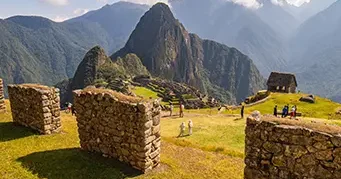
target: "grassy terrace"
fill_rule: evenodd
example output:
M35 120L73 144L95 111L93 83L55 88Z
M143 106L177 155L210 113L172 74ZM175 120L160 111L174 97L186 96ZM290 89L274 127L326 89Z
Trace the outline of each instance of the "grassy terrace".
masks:
M155 178L189 178L226 178L237 179L243 177L243 159L240 151L243 151L243 122L238 121L235 125L232 118L221 118L212 123L204 117L191 116L195 123L198 123L194 130L197 135L183 138L175 138L178 130L178 123L183 120L188 120L189 118L178 119L174 118L163 119L161 124L164 139L162 143L162 151L161 156L162 166L154 172L144 175L139 174L138 172L116 161L104 158L96 154L90 154L80 150L77 128L75 118L70 115L62 112L63 133L47 136L41 136L24 127L16 126L10 121L12 121L10 113L0 114L0 178L11 179L16 178L35 179L39 178L60 179L91 179L106 178L110 179L127 178L136 178L140 179ZM206 135L211 130L219 129L221 131L232 129L232 126L224 128L220 127L221 123L219 121L229 125L229 121L240 129L239 134L236 139L225 131L223 136L227 135L223 140L233 145L227 147L213 135ZM223 155L223 153L236 153L234 158L228 155ZM206 143L200 143L207 139L211 139ZM205 125L211 126L204 130ZM217 152L210 152L208 151L219 151Z
M19 178L38 179L36 178L67 179L128 178L146 179L151 178L165 178L169 179L188 178L216 178L239 179L243 178L244 134L245 120L232 115L240 111L226 111L218 115L218 109L185 110L185 118L165 117L161 120L162 134L161 167L151 173L143 175L132 169L114 160L104 158L97 154L91 154L80 150L76 120L69 114L62 113L63 133L47 136L38 135L26 128L13 125L10 113L0 114L0 178L10 179ZM299 94L292 95L272 94L271 99L264 103L250 108L246 108L247 113L257 109L264 113L272 113L273 105L296 104L301 112L310 114L309 118L300 118L308 123L312 120L323 123L340 124L339 120L316 119L326 117L337 109L340 105L325 99L317 98L317 104L307 104L298 102ZM187 122L190 118L194 123L193 136L177 138L180 122ZM151 92L139 89L142 96L153 97Z

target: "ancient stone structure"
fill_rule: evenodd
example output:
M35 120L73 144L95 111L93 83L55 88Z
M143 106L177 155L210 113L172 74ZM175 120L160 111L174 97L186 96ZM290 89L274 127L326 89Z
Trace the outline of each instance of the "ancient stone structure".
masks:
M279 125L274 122L258 121L248 118L247 121L246 133L245 164L244 179L254 179L267 178L271 179L304 178L324 179L335 178L341 178L341 136L324 133L301 127L289 125Z
M60 108L60 104L59 89L35 84L23 84L21 85L8 85L8 89L11 108L13 119L14 122L21 125L26 126L38 131L42 134L46 134L57 133L61 131Z
M130 97L114 91L101 89L90 89L74 91L74 104L76 111L81 148L88 151L101 153L106 157L112 157L129 164L133 167L143 172L149 171L158 166L160 161L160 146L161 142L160 129L160 113L161 109L159 101L146 101L142 102L140 98Z
M0 113L5 112L6 110L4 95L3 82L1 78L0 79Z
M296 79L295 75L290 73L284 73L276 72L272 72L269 77L267 82L268 90L268 91L275 92L292 93L296 93L296 89L298 85Z

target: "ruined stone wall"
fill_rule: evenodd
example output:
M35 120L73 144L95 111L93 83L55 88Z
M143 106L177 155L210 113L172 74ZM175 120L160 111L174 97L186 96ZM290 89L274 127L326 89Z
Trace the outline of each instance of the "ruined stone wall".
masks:
M338 135L333 135L315 131L302 127L283 125L279 125L273 122L257 121L249 118L247 119L245 151L245 164L244 179L274 178L273 179L281 178L285 179L290 178L313 178L318 179L341 178L341 137Z
M6 110L4 95L3 82L3 81L0 77L0 113L5 112Z
M20 85L8 85L8 89L13 121L18 124L29 127L37 131L42 134L46 134L57 133L61 131L60 108L60 104L59 89L40 85L32 84L24 84Z
M74 92L74 103L76 111L81 148L89 151L101 153L106 157L111 157L126 163L143 172L146 172L158 166L160 161L160 146L161 142L160 129L160 114L161 108L158 101L140 102L135 103L131 102L125 102L121 99L118 99L112 91L100 92L78 90Z

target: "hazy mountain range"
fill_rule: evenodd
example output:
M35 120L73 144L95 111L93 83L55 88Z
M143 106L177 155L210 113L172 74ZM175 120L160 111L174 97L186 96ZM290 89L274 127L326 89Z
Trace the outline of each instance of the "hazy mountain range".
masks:
M339 99L338 88L341 84L338 80L341 74L337 69L339 65L340 37L339 32L341 28L340 21L340 1L330 0L311 0L311 2L298 7L289 4L284 1L277 0L278 4L271 3L267 0L258 0L263 5L256 9L251 9L225 0L170 0L171 10L183 25L183 27L205 39L210 39L225 44L229 47L234 47L251 59L261 73L265 77L272 71L289 71L297 73L299 82L299 88L304 91ZM17 16L6 19L0 21L0 76L4 79L6 84L11 83L36 82L51 85L65 79L72 78L78 65L87 51L96 45L100 45L108 54L112 54L121 48L132 50L139 50L130 46L129 41L124 45L142 16L149 8L148 6L124 2L119 2L88 13L84 15L61 23L57 23L42 17L31 17ZM173 77L177 80L189 80L181 73L176 73L182 77ZM149 58L153 54L139 54ZM203 48L208 41L201 40ZM165 75L152 70L155 75ZM188 49L190 45L185 45L180 48ZM216 57L216 61L223 60L223 57ZM197 37L193 35L188 36L192 39ZM146 64L147 70L152 69ZM152 34L146 30L145 34ZM160 41L164 43L169 41Z

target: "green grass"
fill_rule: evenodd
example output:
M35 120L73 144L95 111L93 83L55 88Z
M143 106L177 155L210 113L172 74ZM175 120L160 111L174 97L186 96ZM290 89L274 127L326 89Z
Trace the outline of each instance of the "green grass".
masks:
M214 178L243 179L244 133L245 121L227 114L237 114L240 110L228 111L218 114L218 109L185 110L185 118L170 117L162 118L161 123L162 144L161 149L161 167L148 174L141 174L127 166L112 159L107 159L97 154L88 153L80 150L76 120L69 114L62 113L63 133L46 136L39 135L26 128L13 125L10 113L0 114L0 178L9 179L15 178L36 179L40 178L61 179L67 179L128 178L146 179L153 178L165 178L169 179L188 178ZM275 104L280 106L285 104L298 105L299 111L309 114L314 118L303 118L303 120L315 120L322 123L331 123L341 125L341 120L314 119L326 117L341 105L319 97L316 104L303 103L298 101L300 94L273 94L267 102L246 109L246 114L258 109L262 114L271 113ZM180 122L186 122L190 119L194 122L193 136L177 138ZM145 88L135 88L139 95L156 97L156 93Z
M136 85L132 91L138 96L145 98L151 98L155 99L160 98L157 95L157 93L151 90L144 87L137 87Z
M186 113L184 118L168 118L161 123L163 127L162 130L163 139L169 142L171 142L177 145L184 146L192 147L200 149L207 151L217 152L231 156L243 158L244 154L244 136L245 120L241 120L236 118L227 117L223 115L215 115L211 116L207 115L195 115L188 113ZM179 133L179 127L182 121L187 124L189 119L193 121L194 125L193 132L195 135L185 137L177 138L177 136Z
M304 94L290 94L272 93L270 99L264 103L254 106L250 107L245 110L246 113L250 113L255 110L259 111L263 114L273 114L273 110L275 105L279 106L278 107L278 110L282 110L283 106L287 104L289 104L291 109L292 105L297 105L298 111L302 113L304 117L319 118L323 118L328 119L329 115L331 114L335 114L337 108L341 107L339 103L332 102L331 100L323 98L317 97L316 98L316 103L312 104L304 102L300 102L299 99L303 96L307 96Z
M214 152L208 152L200 149L203 145L196 143L205 133L200 133L197 127L194 131L198 136L196 137L182 138L178 140L192 140L198 147L179 145L174 141L167 141L166 138L173 138L169 131L177 131L177 124L178 120L173 121L174 125L168 126L168 119L162 119L162 133L164 133L161 149L161 167L150 173L146 174L142 174L119 162L113 159L104 158L100 155L82 151L79 147L79 142L76 122L74 117L69 114L62 113L63 133L45 136L39 135L27 128L13 125L10 113L0 114L0 178L9 179L17 178L34 179L42 178L57 179L89 179L106 178L110 179L129 178L145 179L154 178L161 178L174 179L183 178L187 179L196 178L216 178L239 179L243 178L243 168L244 166L242 157L232 157ZM198 127L201 120L209 125L209 120L199 119L195 121ZM236 150L243 147L237 145L231 146L231 150ZM211 144L214 145L215 143L213 138ZM206 139L210 138L215 136L207 136ZM223 145L219 142L215 144Z

